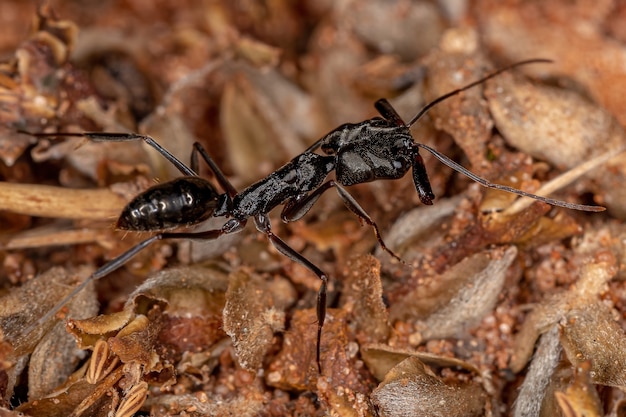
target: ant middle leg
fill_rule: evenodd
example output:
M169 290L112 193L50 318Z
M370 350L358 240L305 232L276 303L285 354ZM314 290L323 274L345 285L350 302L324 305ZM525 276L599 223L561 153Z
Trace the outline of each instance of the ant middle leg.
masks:
M198 142L194 142L191 158L191 164L194 171L198 172L198 159L197 155L200 154L215 176L218 183L231 199L235 197L237 191L226 177L219 167L203 146Z
M316 189L308 195L302 195L287 201L284 206L281 217L284 222L290 222L298 220L306 214L321 195L329 189L334 187L347 208L355 214L361 220L373 228L377 241L381 248L391 256L401 262L405 263L400 257L388 247L383 240L378 226L370 216L348 192L347 190L334 180L329 180Z
M257 230L265 234L276 249L282 254L291 260L298 263L313 272L322 282L318 291L317 300L317 312L318 328L317 335L316 358L319 373L321 374L322 370L321 365L321 336L326 314L327 290L328 277L323 271L302 255L291 247L279 237L272 232L269 217L265 214L259 214L254 217L254 220Z

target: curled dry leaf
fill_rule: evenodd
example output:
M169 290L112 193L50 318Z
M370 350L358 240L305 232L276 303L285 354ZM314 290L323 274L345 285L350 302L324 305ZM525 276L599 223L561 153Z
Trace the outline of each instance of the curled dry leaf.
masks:
M487 395L477 383L448 384L441 378L437 376L416 357L409 357L401 362L387 373L386 377L372 393L371 398L381 417L456 416L484 416Z
M208 348L225 336L221 328L226 289L228 284L228 275L216 268L192 268L176 268L163 271L148 280L134 291L125 308L129 308L138 313L149 311L149 306L159 303L165 303L162 318L164 322L159 337L160 342L172 347L180 353L190 350L203 350Z
M363 359L371 372L378 381L382 381L390 370L401 362L410 357L415 357L424 364L432 368L448 368L463 369L476 375L480 375L480 370L470 363L456 358L438 355L426 352L422 352L395 348L382 344L371 344L362 346L361 351Z
M421 335L424 340L457 336L461 332L475 325L493 309L503 286L507 270L517 256L517 250L513 245L505 249L499 248L479 253L465 259L441 275L432 279L429 283L408 294L404 299L394 303L390 310L390 317L395 320L411 318L420 320Z
M75 415L87 415L89 409L102 400L101 396L108 392L122 390L119 407L111 399L108 406L117 410L115 415L132 415L142 406L147 394L148 383L163 386L172 385L176 380L174 368L171 362L176 361L188 352L199 352L211 349L224 335L221 329L221 312L223 308L228 278L226 274L216 269L198 268L178 268L163 271L148 280L133 292L123 311L83 320L73 320L68 327L79 342L81 348L94 348L94 353L86 376L77 383L97 384L84 401L73 410ZM210 354L201 361L210 361ZM203 363L197 363L197 370Z
M262 361L272 345L274 332L283 331L285 319L285 310L295 299L295 290L287 283L276 283L279 289L288 288L287 294L274 294L271 288L275 288L273 284L269 284L255 276L240 270L230 274L228 291L226 293L226 303L223 311L224 331L231 337L240 366L246 370L255 371L262 365Z

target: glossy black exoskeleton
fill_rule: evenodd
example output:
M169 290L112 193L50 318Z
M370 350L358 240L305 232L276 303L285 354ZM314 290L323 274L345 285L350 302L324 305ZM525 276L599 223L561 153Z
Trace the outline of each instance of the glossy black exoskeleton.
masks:
M145 231L166 230L184 226L192 226L208 219L219 205L220 195L211 183L199 177L184 176L165 183L156 185L150 188L131 201L122 211L116 224L116 228L131 231Z
M421 201L425 204L431 205L434 196L422 158L410 132L410 127L398 122L395 111L390 114L389 109L394 110L390 107L378 107L385 118L375 118L356 124L344 124L322 138L316 145L325 153L336 157L336 164L335 173L337 182L345 186L374 181L381 179L398 179L404 177L412 167L413 173L413 181Z
M435 150L415 141L410 132L410 127L434 105L460 92L477 85L502 72L519 65L550 61L542 60L528 60L506 67L464 87L442 96L425 106L409 123L405 123L385 98L378 101L376 107L382 116L354 124L345 124L327 134L289 162L266 177L239 192L231 184L214 161L199 143L194 144L191 169L148 136L136 134L102 133L61 133L51 134L23 132L37 137L58 136L74 136L85 137L93 141L119 141L142 140L159 152L182 173L183 177L150 188L131 201L123 211L117 223L119 229L159 232L101 267L36 323L35 326L45 322L90 282L106 275L123 265L139 252L157 240L170 239L213 239L242 230L251 217L257 229L266 235L277 250L292 260L301 264L317 275L321 281L317 299L317 313L318 323L316 356L318 368L321 373L320 342L326 311L327 275L315 265L273 233L268 213L282 204L281 219L286 222L296 221L306 214L325 191L334 188L347 207L374 230L378 242L385 251L399 259L385 244L375 223L344 187L356 184L385 179L399 179L412 170L413 182L423 204L431 204L434 197L419 148L425 149L445 164L487 187L499 189L567 208L590 211L602 211L603 207L572 204L539 196L509 187L491 183L467 170ZM212 216L229 218L221 228L198 232L170 232L173 228L198 224ZM209 181L198 177L198 154L202 157L213 173L217 182L224 192L220 193ZM326 180L327 176L334 171L335 179ZM314 153L319 149L323 154Z

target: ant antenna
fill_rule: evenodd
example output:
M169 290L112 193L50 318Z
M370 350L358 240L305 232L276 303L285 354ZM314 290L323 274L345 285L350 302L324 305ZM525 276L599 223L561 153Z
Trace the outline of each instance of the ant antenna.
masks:
M478 85L502 73L510 70L519 66L536 63L553 63L553 61L549 59L538 58L536 59L531 59L514 63L508 66L501 68L486 76L465 86L450 92L441 96L424 106L405 126L410 127L413 125L433 107L439 103L453 96Z
M515 194L520 196L527 197L555 206L582 211L597 212L605 211L606 207L570 203L533 194L511 187L499 184L493 183L473 173L444 155L429 146L416 142L415 145L424 149L429 152L441 162L456 171L466 176L476 182L485 187L504 191ZM499 69L484 77L467 85L443 95L425 105L405 126L409 128L425 115L429 110L439 103L459 93L481 84L490 79L504 72L523 65L538 63L552 63L552 60L539 58L521 61Z
M607 209L602 206L597 206L577 204L549 198L541 196L501 184L493 183L473 173L444 155L429 146L416 142L416 145L428 151L440 161L444 164L456 171L464 175L483 186L489 188L509 192L524 197L528 197L552 205L575 210L593 212L601 212Z

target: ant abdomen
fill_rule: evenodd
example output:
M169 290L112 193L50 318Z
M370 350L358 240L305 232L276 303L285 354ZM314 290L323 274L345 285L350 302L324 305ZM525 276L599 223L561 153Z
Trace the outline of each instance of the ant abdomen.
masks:
M142 231L148 231L165 230L183 226L189 226L197 224L209 218L217 207L219 194L209 182L199 177L182 177L171 181L153 186L129 202L122 212L117 222L116 227L123 230Z

